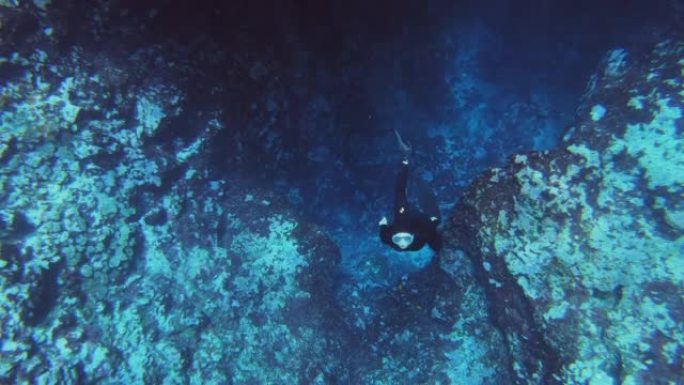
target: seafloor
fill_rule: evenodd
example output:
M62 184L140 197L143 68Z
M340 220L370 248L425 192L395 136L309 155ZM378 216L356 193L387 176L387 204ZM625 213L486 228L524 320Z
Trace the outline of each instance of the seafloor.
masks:
M247 1L219 2L78 0L0 0L0 384L80 384L601 385L684 385L684 9L680 1L474 2ZM442 209L443 250L393 253L377 239L377 221L389 212L399 154L391 129L400 130L413 147L410 193L431 185Z

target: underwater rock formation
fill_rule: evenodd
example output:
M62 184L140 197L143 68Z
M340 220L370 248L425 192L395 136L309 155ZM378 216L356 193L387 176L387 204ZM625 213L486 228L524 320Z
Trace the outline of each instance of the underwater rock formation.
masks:
M504 334L515 384L672 384L684 382L684 203L684 122L682 115L684 97L684 42L668 41L646 48L615 49L606 55L577 112L576 123L568 129L558 150L515 155L507 166L485 173L469 188L449 218L446 231L448 241L461 247L474 262L476 277L485 288L491 319Z
M187 147L160 146L155 136L165 120L178 116L183 94L160 79L127 85L122 96L113 84L117 77L107 77L77 57L55 58L38 49L27 55L17 54L6 60L16 69L0 92L4 107L0 115L0 159L2 163L0 205L0 327L3 345L0 354L0 383L205 383L327 383L335 376L338 338L329 338L326 330L335 330L333 287L339 256L336 246L318 229L301 221L276 195L236 178L228 179L210 174L201 153L202 143L219 126L210 118ZM108 73L122 70L109 62Z
M351 328L347 337L350 342L344 351L348 358L345 368L355 371L350 383L369 384L408 384L423 383L444 385L458 383L489 385L505 383L510 376L506 366L499 363L506 360L506 352L498 348L503 345L502 335L488 321L484 292L474 279L472 267L461 251L450 247L442 251L442 265L431 263L420 271L407 275L390 285L382 285L388 267L371 258L360 267L375 278L363 281L340 290L338 302L346 322Z

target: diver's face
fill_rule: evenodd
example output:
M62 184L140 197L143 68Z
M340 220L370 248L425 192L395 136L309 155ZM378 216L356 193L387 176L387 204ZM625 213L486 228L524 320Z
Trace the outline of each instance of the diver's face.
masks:
M403 250L410 246L413 241L414 237L412 234L406 233L398 233L393 235L392 239L393 243Z

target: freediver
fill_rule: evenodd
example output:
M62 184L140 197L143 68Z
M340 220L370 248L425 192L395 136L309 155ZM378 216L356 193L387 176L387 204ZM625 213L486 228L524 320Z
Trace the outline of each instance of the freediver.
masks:
M410 146L403 141L398 131L394 130L395 135L403 155L395 187L394 207L392 215L392 220L391 224L385 216L379 222L379 233L381 241L397 251L418 251L426 245L438 253L442 245L441 237L437 228L440 222L439 211L436 200L431 191L421 194L420 210L409 204L406 194L409 166L409 156L412 150Z

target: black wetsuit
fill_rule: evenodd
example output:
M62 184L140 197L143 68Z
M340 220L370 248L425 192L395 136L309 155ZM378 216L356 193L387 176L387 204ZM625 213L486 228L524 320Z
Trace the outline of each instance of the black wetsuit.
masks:
M437 230L439 219L438 217L431 217L427 214L420 211L409 205L406 195L406 189L408 177L408 161L403 161L401 165L395 188L395 197L392 223L384 224L380 224L380 237L383 243L398 251L415 251L420 250L426 243L435 251L441 250L441 238ZM392 236L398 233L408 233L413 235L413 242L407 247L402 249L392 241Z

